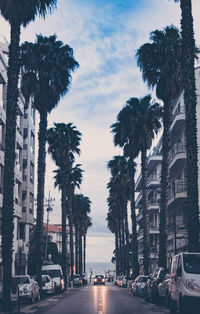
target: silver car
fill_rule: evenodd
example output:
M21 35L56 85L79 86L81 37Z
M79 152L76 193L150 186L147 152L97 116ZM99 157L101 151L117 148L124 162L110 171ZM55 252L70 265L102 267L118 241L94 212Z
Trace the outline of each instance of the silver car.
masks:
M32 303L40 300L40 296L38 283L30 276L28 275L21 275L17 276L14 276L13 279L14 284L18 285L19 289L19 292L20 300L28 301L28 302Z
M49 275L42 275L42 291L46 294L54 294L55 292L55 282L51 279Z

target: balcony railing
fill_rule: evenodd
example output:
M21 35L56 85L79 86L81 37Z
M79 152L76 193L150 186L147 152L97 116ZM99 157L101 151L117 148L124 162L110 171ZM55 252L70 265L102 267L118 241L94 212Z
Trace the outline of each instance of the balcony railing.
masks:
M178 180L174 183L170 184L169 189L168 198L175 197L176 197L177 192L178 193L185 192L187 191L187 182L183 180Z
M150 183L152 181L158 181L159 183L161 176L160 174L154 174L153 176L153 174L149 176L147 180L147 183Z
M168 233L170 233L174 232L174 223L172 222L173 223L169 223L167 226ZM187 229L185 228L187 227L183 224L179 224L179 226L177 223L176 227L176 231L179 231Z
M174 158L175 156L179 154L184 153L186 152L186 148L184 144L180 143L176 143L173 147L170 152L169 157L170 163Z

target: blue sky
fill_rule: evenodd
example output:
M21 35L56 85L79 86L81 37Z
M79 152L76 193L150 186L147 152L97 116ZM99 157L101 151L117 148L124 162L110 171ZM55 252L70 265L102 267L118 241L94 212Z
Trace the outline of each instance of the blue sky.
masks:
M58 38L73 47L75 57L81 66L72 76L72 83L71 88L55 110L49 115L49 127L54 122L73 122L83 134L83 138L81 146L81 157L76 161L81 163L85 172L81 192L90 197L92 204L93 227L88 234L88 244L87 257L88 261L107 261L111 259L114 246L113 235L107 230L105 221L107 209L106 200L107 196L106 185L109 179L109 174L105 164L115 155L123 152L119 149L114 148L112 136L110 132L110 125L114 122L119 111L130 97L141 97L149 92L142 80L141 74L136 64L135 53L138 48L149 39L149 33L157 28L160 29L172 23L179 27L180 13L179 4L175 4L173 0L112 0L58 0L58 8L52 15L47 17L45 21L39 20L29 25L26 30L22 30L22 40L34 41L36 32L45 35L57 34ZM60 196L58 191L54 189L52 171L56 168L48 156L47 159L46 196L49 190L56 199L53 213L51 213L51 223L60 223ZM199 0L193 0L196 36L200 41L200 5ZM9 39L9 25L0 17L0 34Z

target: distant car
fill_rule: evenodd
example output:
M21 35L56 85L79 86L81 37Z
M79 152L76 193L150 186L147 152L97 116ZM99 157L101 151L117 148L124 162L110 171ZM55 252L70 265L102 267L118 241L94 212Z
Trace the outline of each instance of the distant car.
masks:
M28 275L21 275L17 276L14 276L13 279L13 283L19 286L19 292L20 300L22 300L27 301L33 303L40 300L40 296L38 283L30 276Z
M81 276L78 274L74 274L73 277L73 282L74 286L82 286L83 284L83 282Z
M127 287L127 276L123 276L122 279L122 287Z
M134 282L132 284L131 293L132 291L133 295L138 296L143 296L144 294L145 283L146 283L148 278L149 278L148 276L140 275L134 280Z
M102 284L105 285L105 277L102 275L96 275L94 279L94 285L98 284Z
M119 276L118 279L118 286L121 287L123 286L123 282L122 281L123 277L121 276Z
M49 275L42 275L42 291L46 294L54 294L55 292L55 282L51 279Z
M81 276L83 285L86 285L88 283L86 274L83 273Z
M159 301L158 299L159 304L162 304L166 306L167 307L169 307L170 293L169 294L170 277L170 269L165 275L165 276L162 281L158 284L158 293Z

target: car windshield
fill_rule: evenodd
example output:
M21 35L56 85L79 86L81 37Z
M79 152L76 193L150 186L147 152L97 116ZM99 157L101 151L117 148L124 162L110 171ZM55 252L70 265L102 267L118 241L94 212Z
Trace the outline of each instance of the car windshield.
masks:
M104 277L102 275L98 275L97 277L96 275L96 278L101 279Z
M50 269L52 270L48 269L50 270L42 270L42 275L48 275L52 278L57 277L61 277L61 273L59 269Z
M186 273L195 274L200 274L200 254L183 254L183 259L184 269Z
M148 277L140 277L138 280L138 282L146 282Z
M14 283L17 284L30 284L30 281L28 277L24 276L22 277L17 277L13 278Z

